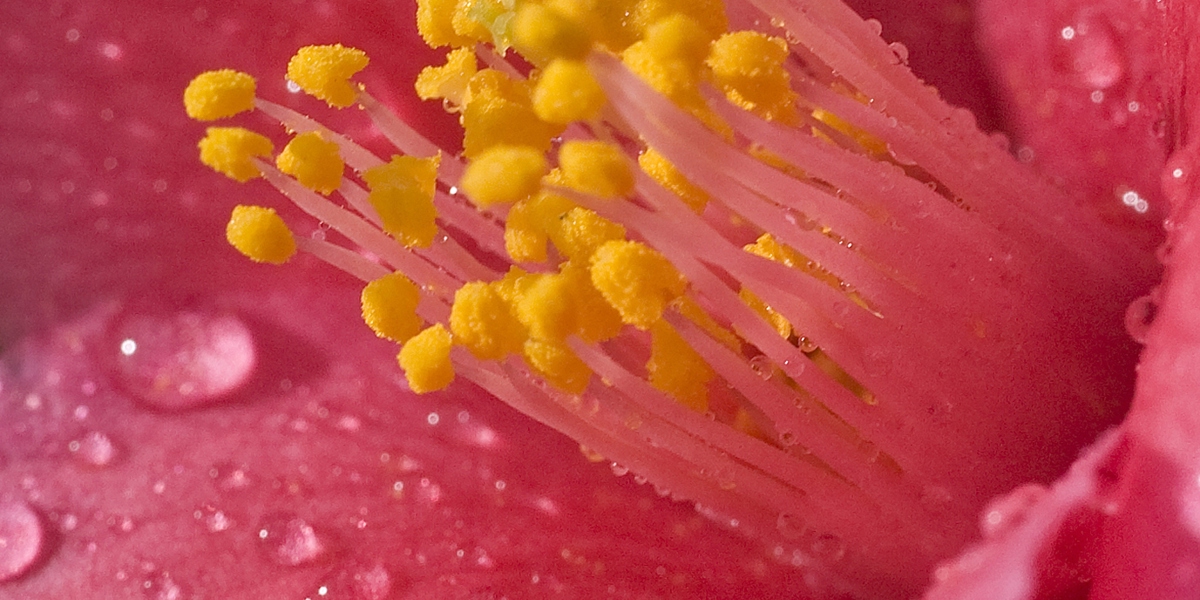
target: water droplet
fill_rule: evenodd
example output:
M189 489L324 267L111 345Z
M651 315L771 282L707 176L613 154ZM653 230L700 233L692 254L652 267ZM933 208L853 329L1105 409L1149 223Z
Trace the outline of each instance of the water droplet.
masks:
M326 553L326 546L314 528L305 520L295 515L286 513L278 513L265 517L259 527L258 536L262 549L272 561L285 566L298 566L316 561Z
M1046 487L1036 484L1026 484L1015 489L1006 495L994 499L985 507L981 514L980 525L981 531L985 537L992 537L1010 530L1024 520L1028 510L1032 506L1046 494Z
M774 372L774 366L766 355L760 354L753 357L749 360L749 364L752 370L760 377L765 380L770 380Z
M881 22L876 19L871 18L865 20L865 23L871 32L875 35L881 35L883 30L883 26Z
M256 360L254 336L240 318L230 315L181 312L173 314L134 314L124 319L115 330L118 352L116 363L117 376L121 384L138 399L154 408L166 410L186 410L220 401L245 383L253 372Z
M193 513L194 518L201 522L210 533L218 533L229 529L234 526L234 522L225 512L210 505L205 505Z
M1127 308L1124 321L1126 330L1133 340L1140 344L1144 344L1149 330L1157 314L1157 305L1149 294L1134 300Z
M143 593L146 598L153 600L183 600L187 595L185 591L174 579L169 572L163 571L153 573L142 582Z
M777 520L777 528L785 539L796 539L802 536L807 530L807 525L804 519L798 515L790 513L781 513Z
M898 60L899 64L907 65L909 58L909 51L905 45L899 42L893 42L888 45L896 59Z
M818 559L830 562L837 562L845 555L846 549L846 544L844 540L835 534L827 533L819 536L813 541L810 547L811 553Z
M21 501L0 501L0 582L10 581L24 574L35 562L42 549L44 534L43 527L40 519L30 506Z
M1053 40L1055 49L1054 63L1061 72L1070 76L1085 88L1098 91L1106 90L1121 82L1126 74L1126 61L1121 41L1107 17L1091 9L1079 14L1070 24L1060 29Z
M629 471L629 469L614 462L610 466L612 471L616 476L620 477L626 475Z
M217 464L210 468L209 473L210 477L214 480L218 488L224 491L234 491L246 489L252 484L252 480L245 466L236 464L229 462L223 462Z
M79 440L70 443L69 447L78 460L86 464L97 467L103 467L111 464L117 455L117 450L111 439L106 434L94 431L86 434Z
M807 337L801 336L798 341L798 346L801 352L808 353L815 352L818 348L818 344L814 341Z
M391 596L393 585L392 577L387 568L379 563L368 563L357 561L351 561L326 574L318 585L315 592L307 595L305 600L384 600Z

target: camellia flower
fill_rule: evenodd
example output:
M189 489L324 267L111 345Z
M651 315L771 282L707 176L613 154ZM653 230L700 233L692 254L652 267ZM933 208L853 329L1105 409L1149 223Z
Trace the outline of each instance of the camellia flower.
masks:
M25 78L8 102L25 117L6 120L20 146L3 150L12 167L12 214L17 253L6 268L5 369L1 373L0 597L74 597L109 589L112 597L905 596L919 593L936 563L974 537L980 510L993 497L1028 481L1046 483L1122 414L1133 349L1120 326L1129 305L1157 276L1133 227L1107 224L1006 157L997 141L977 133L967 114L941 104L903 66L906 50L835 5L771 15L793 28L799 61L784 70L804 93L764 124L701 88L692 114L663 101L610 58L592 53L587 64L608 96L604 125L573 125L566 139L602 138L631 153L644 143L713 198L703 217L671 208L647 177L628 169L638 201L595 199L611 191L568 173L548 184L572 203L623 226L643 247L608 241L610 252L665 258L687 284L671 285L666 321L623 315L629 325L604 351L561 338L591 371L602 371L579 398L576 380L528 381L520 358L494 364L454 350L456 375L480 386L415 397L400 383L391 345L356 326L358 285L304 254L284 268L249 268L209 244L232 204L277 206L279 213L242 209L234 225L275 228L278 213L297 233L298 247L370 280L382 274L373 260L408 260L380 243L351 245L374 255L339 252L356 221L323 212L325 224L307 223L268 188L227 186L128 157L176 153L191 143L175 130L182 114L129 107L175 106L187 77L212 67L265 75L280 70L297 41L371 48L374 62L358 79L386 105L402 99L420 61L387 37L412 7L374 7L359 15L315 5L303 16L269 14L275 39L253 34L259 30L216 5L162 10L182 34L143 15L91 13L94 3L5 18L7 52L31 74L57 51L71 77ZM1188 326L1186 182L1190 181L1186 153L1169 165L1167 196L1178 204L1172 270L1161 296L1134 304L1129 328L1152 344L1130 426L1106 438L1059 485L1022 488L982 513L989 541L935 571L935 595L1073 593L1121 597L1141 579L1125 571L1148 526L1172 536L1144 564L1161 569L1160 597L1189 588L1189 468L1196 437L1163 415L1185 405ZM439 217L462 246L385 226L457 278L437 290L439 271L423 295L448 301L463 281L500 279L496 221L455 210L453 153L442 154ZM1132 73L1092 81L1101 34L1117 40L1131 30L1087 12L1087 28L1072 14L1057 39L1090 43L1079 57L1067 43L1063 69L1131 113L1156 114L1155 97L1124 89ZM680 336L712 371L706 406L652 376L648 386L635 377L658 341ZM586 444L588 455L628 467L662 493L699 503L716 525L588 462L571 444L482 397L481 387ZM367 97L365 118L320 117L369 149L386 148L378 133L405 131ZM260 106L298 131L326 132L281 105L318 112L279 86L258 93L283 104ZM1155 194L1141 180L1114 181L1104 193L1131 213L1148 212ZM292 237L230 232L257 259L284 257L253 245ZM524 200L493 185L462 185L474 202ZM326 202L263 165L273 182L299 202ZM433 93L472 114L451 76ZM755 242L758 257L722 248L720 240ZM826 270L778 265L807 252ZM100 132L82 146L65 133L89 124ZM287 30L322 16L319 32L296 35ZM471 166L497 159L466 144ZM733 5L734 22L768 22ZM730 137L756 156L719 151ZM778 204L801 189L810 206ZM437 117L410 109L400 115L409 123ZM1067 186L1104 179L1067 173ZM1097 546L1069 543L1103 530ZM453 124L435 143L453 149ZM435 303L422 320L446 322ZM305 184L305 167L280 162ZM569 253L561 232L550 252ZM162 49L161 56L139 56L140 46Z

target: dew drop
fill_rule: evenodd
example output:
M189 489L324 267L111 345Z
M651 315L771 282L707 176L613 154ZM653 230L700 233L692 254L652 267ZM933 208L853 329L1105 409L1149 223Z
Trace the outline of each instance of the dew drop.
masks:
M236 464L229 462L223 462L217 464L210 468L209 475L215 482L218 488L224 491L236 491L248 488L253 482L248 470L245 466Z
M1005 495L992 500L982 511L980 521L980 529L984 536L990 538L1012 529L1024 520L1028 510L1040 499L1046 494L1046 487L1036 484L1027 484L1017 488Z
M888 45L893 54L900 64L908 65L909 51L905 45L899 42L893 42Z
M1063 73L1073 77L1080 85L1094 91L1104 91L1118 84L1126 77L1126 60L1121 43L1112 25L1104 15L1089 11L1080 13L1071 24L1060 29L1055 36L1055 66Z
M0 501L0 583L13 580L27 572L33 565L42 549L44 533L42 524L38 516L28 504L18 501Z
M865 20L865 23L868 27L871 32L875 35L882 35L883 30L883 26L881 22L876 19L871 18Z
M807 525L804 519L798 515L791 513L781 513L777 520L777 528L785 539L796 539L804 535L807 529Z
M1126 330L1133 340L1140 344L1144 344L1149 330L1157 314L1157 305L1149 294L1131 302L1126 311L1124 321Z
M351 561L328 573L317 586L315 591L306 596L306 600L384 600L391 596L394 585L392 576L384 565L377 563L368 563L357 561Z
M182 600L187 597L184 589L177 583L169 572L163 571L159 571L154 573L145 579L142 584L144 597L151 600Z
M326 545L311 524L294 514L277 513L265 517L259 526L258 537L263 550L272 561L285 566L298 566L313 562L321 558L326 553Z
M749 360L749 364L752 370L761 378L768 381L773 376L774 370L773 366L769 358L765 355L759 354Z
M253 335L241 319L231 315L180 312L173 314L134 314L124 319L115 330L117 347L116 374L123 387L144 403L154 408L165 410L186 410L220 401L244 384L251 377L256 361L256 350Z
M71 443L69 447L75 455L77 459L86 464L97 467L103 467L111 464L116 457L118 452L110 437L104 433L92 431L86 434L79 440Z
M814 557L829 562L837 562L845 555L846 549L846 543L843 539L836 535L831 533L827 533L819 536L811 543L810 550Z
M614 462L610 466L612 471L616 476L620 477L629 473L629 469Z

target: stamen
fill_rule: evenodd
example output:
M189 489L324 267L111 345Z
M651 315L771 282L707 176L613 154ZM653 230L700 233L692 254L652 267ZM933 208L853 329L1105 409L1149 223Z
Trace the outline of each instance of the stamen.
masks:
M363 51L341 46L305 47L288 66L288 78L333 107L356 105L399 153L386 160L301 113L254 96L253 78L230 70L202 74L184 92L189 115L206 121L258 108L296 136L271 165L272 143L260 133L213 127L200 146L204 163L242 182L260 175L303 210L345 237L350 248L301 237L288 252L286 226L254 208L260 233L231 235L229 241L253 259L280 263L298 248L368 283L361 299L365 321L377 334L401 344L398 360L413 392L433 392L462 377L709 513L731 516L749 534L793 550L809 564L840 575L844 590L869 595L882 588L910 595L924 583L926 571L971 535L979 506L1015 481L1052 473L1072 457L1077 441L1036 436L1044 421L1068 419L1102 427L1113 400L1102 395L1107 352L1093 352L1095 324L1122 321L1121 280L1142 267L1095 219L1037 180L913 76L871 28L836 0L754 0L729 7L738 22L775 22L783 31L728 31L727 13L716 0L573 1L418 0L418 29L430 46L451 46L445 64L422 71L415 90L457 114L464 131L461 158L437 147L348 78L369 64ZM832 559L811 549L828 538L847 548ZM808 525L799 532L778 525L799 518ZM504 53L511 42L525 63Z

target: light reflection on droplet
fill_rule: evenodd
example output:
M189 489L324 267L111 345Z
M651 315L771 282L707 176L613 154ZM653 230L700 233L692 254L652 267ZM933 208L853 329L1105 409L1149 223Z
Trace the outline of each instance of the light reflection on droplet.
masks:
M42 550L44 535L43 527L39 517L28 504L19 501L5 502L0 500L0 582L10 581L24 574L34 563Z

